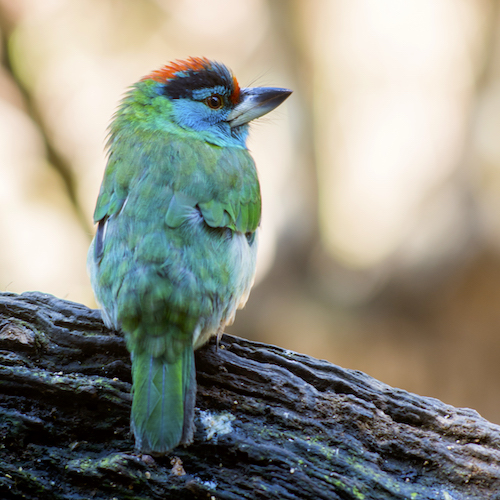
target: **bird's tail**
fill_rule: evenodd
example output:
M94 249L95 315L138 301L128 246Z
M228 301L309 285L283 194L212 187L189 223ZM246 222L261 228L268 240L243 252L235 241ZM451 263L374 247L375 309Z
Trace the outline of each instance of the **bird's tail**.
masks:
M135 446L137 450L146 453L164 454L180 444L189 444L193 438L194 425L193 421L196 392L194 354L192 345L188 344L183 350L181 355L171 364L164 358L154 357L150 354L133 352L132 356L133 400L131 418L131 429L135 437Z

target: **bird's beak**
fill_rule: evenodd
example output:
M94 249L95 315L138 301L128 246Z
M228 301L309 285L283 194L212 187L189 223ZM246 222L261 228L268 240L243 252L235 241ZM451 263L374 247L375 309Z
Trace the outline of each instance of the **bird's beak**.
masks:
M240 98L241 100L229 114L227 120L232 128L240 126L266 114L274 109L282 103L293 91L284 88L256 87L254 88L245 88L241 89Z

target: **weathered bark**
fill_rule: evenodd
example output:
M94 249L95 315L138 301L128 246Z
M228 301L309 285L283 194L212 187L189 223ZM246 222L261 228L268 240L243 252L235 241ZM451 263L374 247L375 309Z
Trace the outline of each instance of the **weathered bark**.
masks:
M130 362L122 337L104 327L98 311L41 293L0 294L0 498L38 499L163 499L168 498L275 499L500 499L500 427L486 421L473 410L454 408L435 399L418 396L380 383L366 375L275 347L224 335L218 350L214 341L197 353L197 430L193 444L162 458L136 455L129 431L130 392Z

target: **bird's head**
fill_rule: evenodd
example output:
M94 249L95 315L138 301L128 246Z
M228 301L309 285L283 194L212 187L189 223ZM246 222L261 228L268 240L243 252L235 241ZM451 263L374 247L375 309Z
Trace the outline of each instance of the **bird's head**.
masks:
M136 91L140 92L143 102L139 103L143 116L148 115L149 125L171 131L181 128L183 133L193 133L199 138L220 146L230 146L245 147L249 122L271 111L284 101L291 93L289 89L260 87L250 88L240 88L236 79L224 65L204 58L190 58L184 61L176 61L169 64L145 77L134 87L130 97L137 101ZM144 106L150 108L146 112Z

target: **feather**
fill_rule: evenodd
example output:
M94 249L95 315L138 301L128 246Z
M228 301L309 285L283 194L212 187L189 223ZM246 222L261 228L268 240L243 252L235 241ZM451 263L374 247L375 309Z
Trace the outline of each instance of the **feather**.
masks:
M175 362L169 363L164 359L155 357L145 352L132 352L133 399L131 421L131 428L136 440L136 448L146 453L154 453L163 454L179 444L188 444L192 441L194 428L193 421L196 389L193 348L189 342Z

